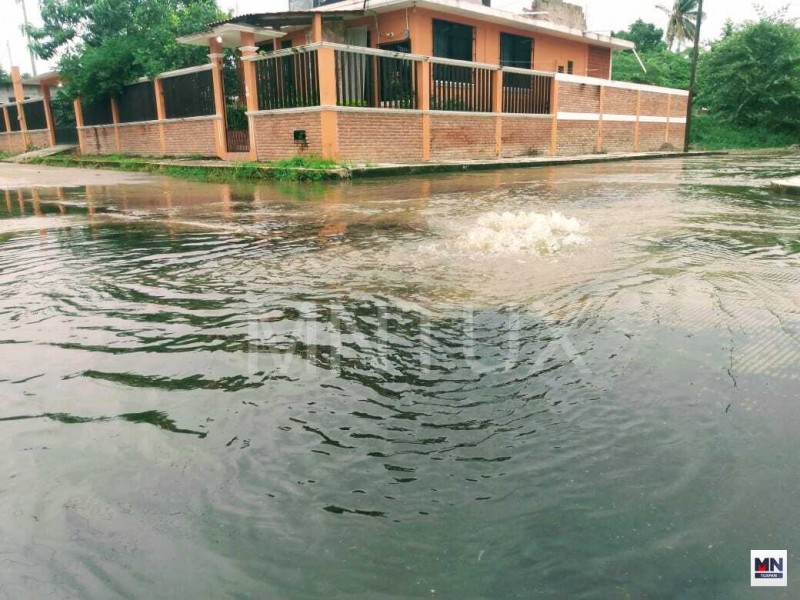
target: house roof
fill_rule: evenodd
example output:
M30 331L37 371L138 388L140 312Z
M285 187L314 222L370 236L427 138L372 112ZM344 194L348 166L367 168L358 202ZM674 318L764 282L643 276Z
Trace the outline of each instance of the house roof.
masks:
M354 18L368 14L381 13L416 7L432 10L442 13L474 18L500 25L575 41L579 41L616 50L628 50L636 47L633 42L596 33L588 32L540 19L525 16L476 3L457 0L367 0L343 0L343 1L325 5L312 10L249 14L227 20L221 23L245 23L262 27L299 26L310 24L314 13L323 13L326 20Z

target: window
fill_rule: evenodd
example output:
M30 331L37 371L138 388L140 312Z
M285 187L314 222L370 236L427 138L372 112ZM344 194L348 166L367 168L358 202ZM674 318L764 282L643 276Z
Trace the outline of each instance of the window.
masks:
M473 27L465 25L434 19L433 22L433 54L437 57L469 61L473 61L473 45L474 31Z
M567 66L567 73L571 75L572 74L574 73L574 62L572 61L568 61Z
M558 73L562 74L564 73L564 69L563 64L562 66L558 66Z
M533 42L531 38L505 33L501 33L500 40L500 62L501 66L507 66L530 69L532 60Z

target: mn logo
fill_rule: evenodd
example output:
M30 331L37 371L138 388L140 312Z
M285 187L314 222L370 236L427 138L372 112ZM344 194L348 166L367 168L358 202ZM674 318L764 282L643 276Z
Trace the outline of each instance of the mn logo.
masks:
M751 586L759 587L776 586L787 586L787 550L753 550L751 553Z

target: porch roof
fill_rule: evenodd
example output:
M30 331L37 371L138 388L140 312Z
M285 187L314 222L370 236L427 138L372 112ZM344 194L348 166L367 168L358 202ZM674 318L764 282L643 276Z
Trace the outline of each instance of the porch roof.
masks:
M282 37L286 35L285 33L274 29L270 29L234 22L223 22L225 23L215 24L207 31L178 38L179 42L187 45L208 46L211 40L216 38L224 48L237 48L241 46L241 32L250 33L254 34L255 42L258 43Z

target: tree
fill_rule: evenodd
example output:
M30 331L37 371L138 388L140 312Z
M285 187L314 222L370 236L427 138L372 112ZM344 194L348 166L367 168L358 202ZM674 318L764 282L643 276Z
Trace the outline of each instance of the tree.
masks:
M163 71L201 64L207 60L208 49L180 45L176 37L204 30L208 23L225 18L214 0L43 0L41 8L42 27L27 27L33 40L32 48L36 55L43 59L59 58L59 69L65 82L65 91L71 97L79 95L90 102L119 92L123 86L143 76L153 76Z
M777 131L800 133L800 31L793 22L780 15L762 16L761 20L736 27L723 38L711 45L701 58L699 72L698 102L714 116L733 125Z
M0 83L7 83L11 81L11 79L10 74L6 71L0 66Z
M664 34L664 30L659 28L655 25L639 19L628 27L627 31L619 31L612 34L614 37L634 42L638 52L642 53L647 52L652 52L664 49L667 47L663 40Z
M643 52L640 57L648 72L643 71L636 57L631 53L627 52L614 54L612 79L616 80L645 84L678 89L687 89L689 85L690 73L690 61L685 53L677 53L671 52L665 47L656 52Z
M658 5L657 8L666 13L669 17L666 35L666 41L667 45L671 50L676 43L679 51L688 41L693 42L696 36L696 26L698 14L698 0L675 0L672 9L663 5Z

